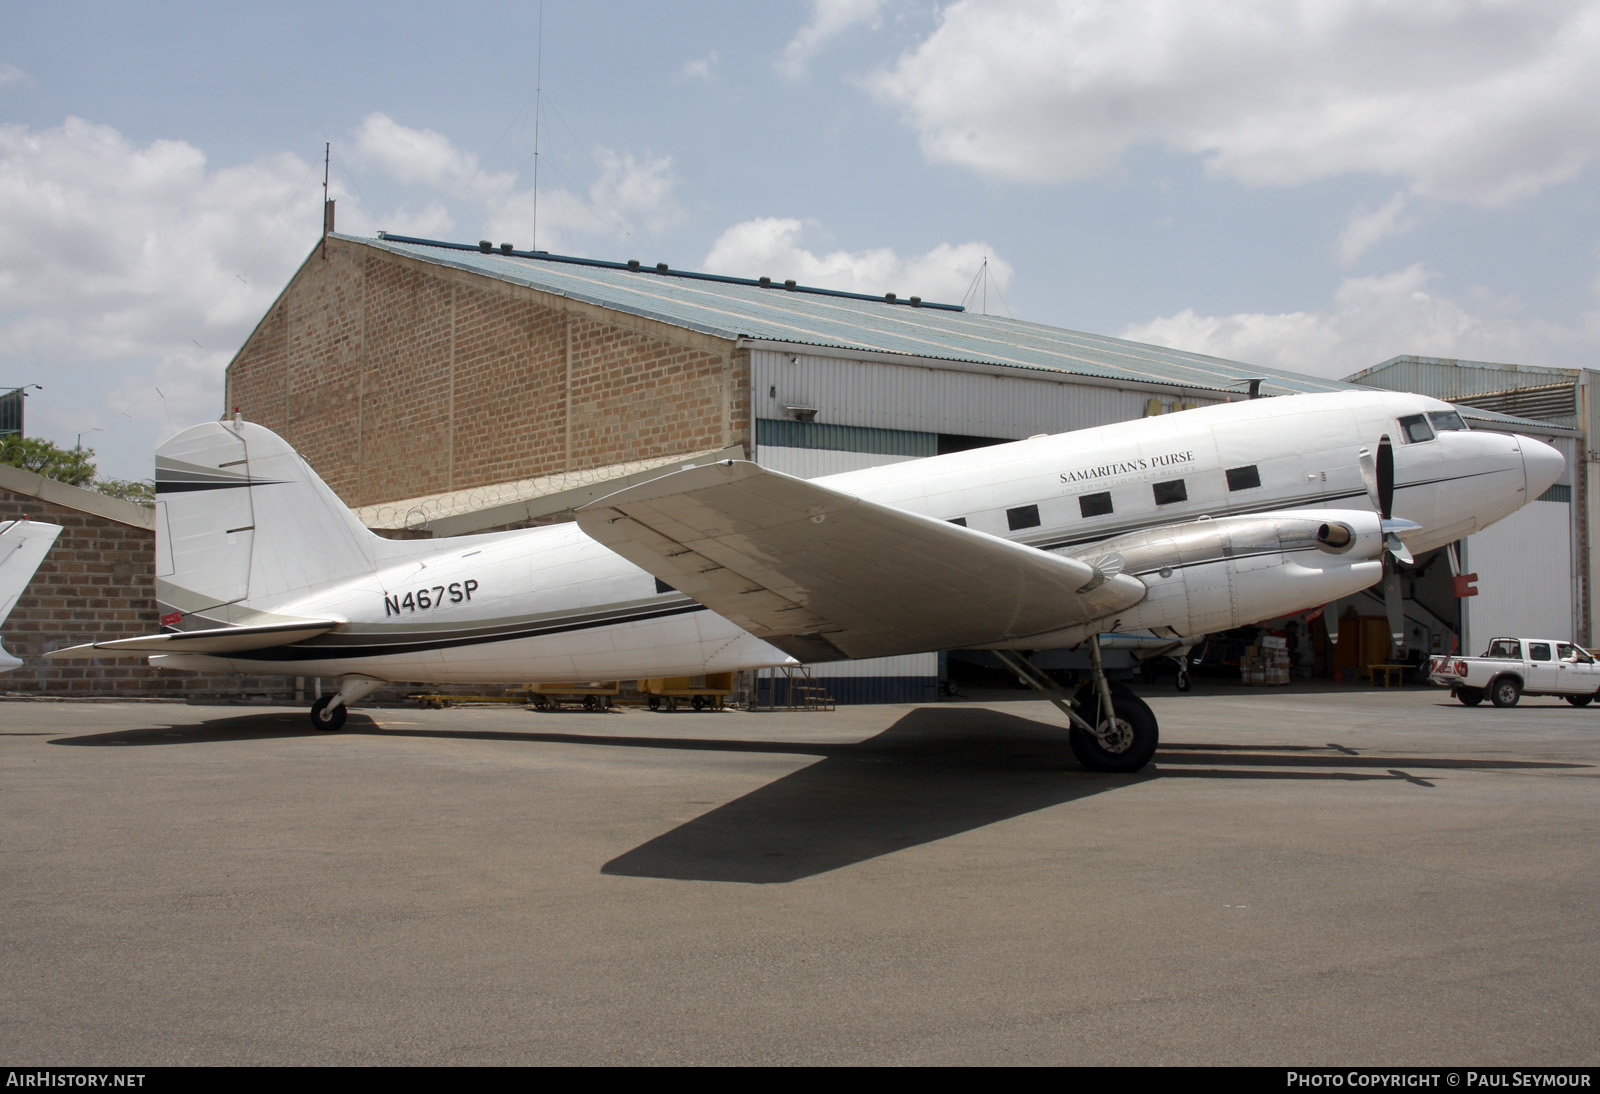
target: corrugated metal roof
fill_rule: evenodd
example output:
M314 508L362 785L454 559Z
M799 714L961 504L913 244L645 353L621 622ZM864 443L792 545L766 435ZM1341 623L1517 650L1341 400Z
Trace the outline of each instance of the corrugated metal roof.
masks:
M1347 377L1348 382L1374 387L1419 393L1450 401L1517 388L1542 387L1564 384L1576 385L1580 373L1571 369L1534 368L1506 363L1407 355L1401 355Z
M788 290L782 282L764 286L748 280L602 262L397 237L375 239L336 234L339 239L431 263L455 268L717 337L967 362L1144 384L1238 393L1249 379L1261 378L1263 395L1345 391L1361 386L1389 387L1369 377L1386 366L1370 369L1342 382L1272 368L944 306L911 307L904 298L897 302L821 290ZM1463 415L1501 428L1552 427L1507 415L1463 407Z
M436 264L449 266L727 339L742 339L970 362L1167 386L1237 391L1247 379L1263 378L1262 393L1281 394L1348 390L1351 385L1280 370L970 311L894 304L875 299L787 290L780 284L764 287L735 279L709 280L658 272L653 267L615 268L619 264L581 265L550 258L404 240L337 237Z

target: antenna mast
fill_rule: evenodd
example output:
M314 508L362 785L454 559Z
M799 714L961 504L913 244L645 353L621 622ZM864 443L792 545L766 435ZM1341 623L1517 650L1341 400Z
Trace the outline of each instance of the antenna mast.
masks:
M542 89L542 34L543 0L541 0L539 9L536 76L535 121L534 173L532 224L532 242L529 249L537 251L537 228L539 165L539 135Z
M323 228L321 246L321 258L326 261L326 242L328 234L333 230L334 218L334 205L329 199L329 164L331 156L331 142L325 142L325 157L323 186L324 192L324 209Z

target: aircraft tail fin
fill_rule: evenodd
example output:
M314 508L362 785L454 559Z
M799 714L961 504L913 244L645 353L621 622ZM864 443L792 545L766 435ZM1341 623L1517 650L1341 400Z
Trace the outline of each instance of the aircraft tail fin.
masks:
M297 617L291 605L310 594L374 572L383 563L406 554L405 545L384 540L367 529L286 441L260 425L236 420L206 423L183 431L158 447L156 455L156 590L163 628L190 630L229 625L260 625Z
M62 531L61 526L24 519L0 522L0 625L6 620L47 553Z
M25 519L0 522L0 625L5 622L46 555L62 531L59 525L29 521ZM10 671L20 666L23 662L0 646L0 672Z

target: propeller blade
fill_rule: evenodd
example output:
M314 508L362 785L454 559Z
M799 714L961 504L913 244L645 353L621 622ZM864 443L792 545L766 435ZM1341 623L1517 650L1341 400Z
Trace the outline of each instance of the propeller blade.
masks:
M1394 648L1399 649L1403 644L1404 639L1402 602L1399 576L1392 564L1386 558L1383 587L1387 620Z
M1358 463L1363 483L1373 510L1386 517L1382 507L1381 494L1376 461L1370 448L1363 446L1358 452Z
M1395 532L1386 530L1385 535L1385 546L1390 555L1401 563L1407 565L1413 565L1415 560L1409 549Z

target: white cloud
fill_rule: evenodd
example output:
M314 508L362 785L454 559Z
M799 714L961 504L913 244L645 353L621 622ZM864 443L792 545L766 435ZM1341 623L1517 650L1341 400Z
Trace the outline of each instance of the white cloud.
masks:
M887 248L851 252L837 250L822 255L804 247L802 240L808 229L817 231L818 225L791 218L762 218L738 223L721 234L702 263L705 271L743 277L769 276L778 281L792 279L804 285L877 295L894 292L903 299L916 294L932 302L959 302L987 258L989 276L1002 293L1011 285L1013 267L982 242L942 243L922 255L902 256Z
M1399 192L1376 210L1370 210L1364 205L1355 210L1336 244L1336 253L1341 266L1351 266L1375 245L1385 239L1411 231L1417 224L1416 218L1406 215L1408 200L1406 193Z
M1528 316L1516 301L1477 290L1461 301L1429 291L1435 275L1419 263L1385 275L1344 279L1329 307L1316 311L1205 316L1189 309L1124 329L1121 338L1321 376L1340 378L1400 354L1576 367L1587 363L1600 345L1600 308L1594 307L1572 328Z
M357 161L374 167L398 182L425 187L458 197L470 197L481 202L508 190L516 183L516 176L508 172L486 172L481 169L476 156L455 147L444 135L432 130L409 128L378 111L365 118L355 133L353 154Z
M610 243L661 230L680 221L685 213L675 194L679 183L669 157L640 157L599 147L592 156L598 175L582 194L544 179L536 195L530 182L515 172L485 170L474 155L461 149L437 131L410 128L379 112L366 117L355 133L355 159L410 188L423 204L402 206L380 226L404 234L446 237L457 231L456 223L464 204L476 210L484 237L548 250L580 252L597 239Z
M1225 5L1166 0L960 0L942 11L937 29L871 82L880 95L901 107L929 157L1001 179L1049 184L1111 173L1130 149L1150 144L1201 157L1212 172L1252 185L1292 185L1352 171L1400 178L1415 193L1488 204L1503 203L1573 178L1600 153L1600 113L1591 108L1600 92L1600 0L1559 0L1533 5L1501 0L1464 4L1395 4L1380 0L1235 0Z
M0 88L10 86L31 83L31 77L23 70L11 64L0 62Z
M320 226L320 168L290 155L270 156L232 167L210 168L201 150L178 140L135 145L111 127L70 117L60 127L35 131L23 125L0 125L0 353L19 382L40 382L46 389L29 400L29 432L53 429L57 443L72 443L75 432L88 431L101 454L120 453L110 471L120 477L146 477L150 445L168 428L153 388L160 386L179 427L220 412L223 367L304 257Z
M714 49L704 57L692 59L680 67L674 75L673 81L678 84L693 82L710 83L713 77L713 71L718 61L718 53Z
M850 28L861 23L875 24L885 0L812 0L812 16L787 44L775 66L781 76L793 80L803 77L810 60L831 41Z
M55 129L0 124L0 352L14 383L43 383L28 403L29 430L67 444L81 431L102 456L102 469L119 477L146 477L150 448L161 435L221 412L223 369L306 256L321 227L321 167L289 154L267 155L239 165L213 167L199 147L168 139L137 145L110 126L70 117ZM528 191L518 190L515 173L486 171L439 133L406 127L375 113L357 130L355 159L402 184L385 211L372 211L333 182L341 232L365 233L377 229L447 239L456 228L449 206L463 199L497 210L485 215L497 238L526 241ZM620 239L635 227L662 228L683 215L674 195L677 182L669 160L600 150L597 177L584 197L555 190L553 205L541 209L541 230Z

